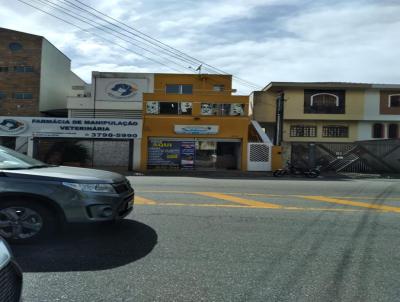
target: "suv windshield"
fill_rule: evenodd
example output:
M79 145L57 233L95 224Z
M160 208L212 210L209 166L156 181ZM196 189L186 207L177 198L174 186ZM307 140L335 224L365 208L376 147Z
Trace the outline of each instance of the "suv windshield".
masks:
M48 166L48 165L42 162L29 157L22 154L1 146L0 147L0 170L22 169L26 169L44 167Z

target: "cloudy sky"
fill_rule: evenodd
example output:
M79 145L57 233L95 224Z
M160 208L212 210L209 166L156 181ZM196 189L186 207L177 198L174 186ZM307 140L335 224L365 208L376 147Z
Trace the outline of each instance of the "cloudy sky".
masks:
M109 34L111 27L92 15L84 15L83 11L73 11L78 6L89 5L191 56L238 77L264 87L269 81L342 81L384 83L400 83L400 0L202 0L165 0L161 1L105 0L64 0L24 0L80 27L80 29L44 14L16 0L0 0L0 26L44 36L72 60L72 70L89 82L91 71L171 72L179 71L189 73L198 67L197 62L183 61L176 54L172 57L146 44L130 34L135 31L111 31L115 36ZM93 24L86 24L60 12L55 5L62 5L73 16L80 16L85 21L89 20ZM234 85L242 93L247 93L255 89L238 82Z

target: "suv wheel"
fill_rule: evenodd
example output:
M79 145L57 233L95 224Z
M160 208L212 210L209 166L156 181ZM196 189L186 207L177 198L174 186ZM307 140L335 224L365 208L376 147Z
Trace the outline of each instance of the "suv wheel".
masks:
M15 199L0 202L0 236L11 242L17 243L18 242L30 242L42 239L54 231L56 227L56 218L52 211L32 200L22 200Z

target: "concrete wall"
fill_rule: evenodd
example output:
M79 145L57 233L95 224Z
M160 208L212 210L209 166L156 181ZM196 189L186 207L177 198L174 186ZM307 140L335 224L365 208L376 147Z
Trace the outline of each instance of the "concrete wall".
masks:
M40 85L40 111L44 111L60 109L65 109L67 104L67 97L71 92L71 73L70 68L71 66L70 59L68 58L53 45L45 39L43 39L42 46L42 53Z
M276 93L272 92L264 91L256 91L252 93L253 97L253 119L261 123L274 123L276 119Z

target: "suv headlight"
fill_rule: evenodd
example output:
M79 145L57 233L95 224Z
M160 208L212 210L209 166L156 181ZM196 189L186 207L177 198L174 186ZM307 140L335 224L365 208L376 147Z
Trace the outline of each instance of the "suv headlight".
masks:
M106 193L116 193L115 189L114 188L111 184L87 184L75 183L63 182L62 184L65 186L84 192Z

